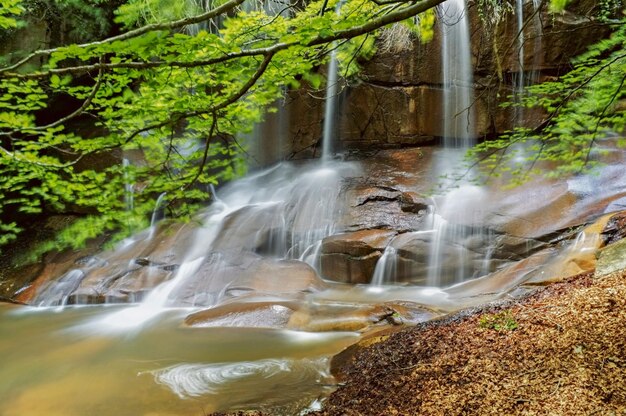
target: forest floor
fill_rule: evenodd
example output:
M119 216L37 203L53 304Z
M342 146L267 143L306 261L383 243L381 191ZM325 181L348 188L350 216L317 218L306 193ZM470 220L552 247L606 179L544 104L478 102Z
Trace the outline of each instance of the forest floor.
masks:
M327 415L626 415L626 271L595 279L591 272L549 286L523 299L504 305L487 307L406 329L391 335L383 341L358 350L343 367L341 385L326 401L323 410L314 414L318 416Z

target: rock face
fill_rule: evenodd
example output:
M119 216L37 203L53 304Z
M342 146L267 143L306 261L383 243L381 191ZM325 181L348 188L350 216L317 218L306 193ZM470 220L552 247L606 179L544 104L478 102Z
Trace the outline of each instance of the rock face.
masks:
M302 253L295 254L282 246L300 232L306 234L301 224L280 228L281 214L276 208L278 202L246 204L222 217L217 228L194 228L194 224L162 223L157 230L138 235L121 249L97 254L85 253L49 258L45 269L35 266L27 273L23 269L18 278L3 281L6 297L37 304L124 302L138 301L151 289L181 273L191 276L181 281L172 296L181 305L221 305L239 298L257 302L274 295L283 300L296 301L328 286L321 278L340 283L371 284L378 269L376 283L408 284L447 287L477 276L491 276L473 284L477 292L494 288L511 288L510 282L540 284L551 278L594 268L595 250L603 244L599 230L580 227L619 207L626 181L626 175L622 168L626 156L609 155L613 164L603 168L593 177L576 177L557 183L542 179L514 190L466 185L442 195L427 196L440 171L442 161L454 160L455 149L426 148L379 151L375 154L361 154L360 159L344 163L352 167L335 183L341 202L333 206L334 225ZM309 209L292 202L288 211L306 217L323 210L323 201L329 194L325 187L321 192L305 191L313 203ZM618 241L623 235L623 216L615 216L603 232L606 242ZM279 260L283 257L307 260L316 266L315 270L302 260ZM274 311L260 311L271 317ZM292 181L292 170L285 174ZM558 251L561 260L553 259Z
M513 12L504 13L496 26L482 21L475 6L469 8L471 52L475 93L474 110L476 117L475 137L494 136L512 128L515 123L535 128L545 115L540 112L527 110L522 111L499 106L518 91L521 78L526 84L554 78L567 72L572 58L584 52L589 45L608 35L608 28L590 16L596 15L598 6L593 1L571 1L566 12L555 14L549 13L546 2L543 9L535 11L531 1L524 2L524 19L529 19L524 28L524 62L520 65L517 17ZM383 39L379 42L377 54L369 61L362 63L364 69L358 81L345 86L340 97L341 110L338 119L337 137L340 149L376 149L424 144L444 135L442 60L442 23L435 22L434 37L428 44L409 37L410 41L390 44ZM289 118L288 142L277 151L279 155L297 158L319 156L324 112L324 100L314 98L305 91L292 91L284 105L284 117Z
M341 281L345 283L369 283L377 263L390 240L396 235L396 231L390 231L374 229L335 235L325 239L322 243L321 260L321 272L323 276L333 276L335 280Z

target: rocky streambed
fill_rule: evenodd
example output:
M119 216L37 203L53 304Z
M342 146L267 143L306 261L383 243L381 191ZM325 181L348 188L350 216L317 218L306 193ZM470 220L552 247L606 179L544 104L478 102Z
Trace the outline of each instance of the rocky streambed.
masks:
M582 175L558 182L540 179L516 189L507 189L496 183L483 187L465 183L439 194L431 189L439 174L458 162L459 150L426 147L361 154L327 164L283 164L218 190L219 200L188 224L164 222L123 242L113 250L51 254L43 264L3 271L2 297L49 308L29 309L21 321L12 309L0 323L16 334L3 342L7 351L29 333L28 328L16 329L19 322L37 327L49 320L56 331L38 333L39 345L50 345L50 352L33 351L45 359L43 381L21 364L29 355L13 352L6 363L7 374L25 371L9 391L24 391L23 401L11 401L17 411L25 412L35 393L56 378L58 399L40 401L33 412L49 412L62 397L78 394L83 380L94 367L105 372L109 386L123 373L118 387L102 392L95 388L83 401L62 406L65 415L90 413L111 395L121 394L120 408L132 413L144 408L122 392L136 387L150 393L145 410L171 402L171 414L189 414L191 396L205 404L204 413L253 408L288 415L330 389L327 356L337 356L334 367L349 375L353 365L351 352L336 355L346 347L366 338L370 342L385 334L498 300L521 299L537 287L596 269L608 274L618 261L597 260L596 252L608 244L619 245L623 234L623 216L618 215L625 194L626 174L620 167L624 152L612 151L609 163L594 176ZM420 337L407 331L381 358L402 354L400 345ZM280 399L268 391L272 384L260 382L267 374L285 389ZM87 306L52 315L59 305ZM68 362L62 351L75 348L77 360ZM305 378L291 379L296 368L306 368ZM66 377L61 368L76 368L77 376ZM374 356L363 355L363 363L374 366ZM74 334L69 340L59 337L60 332ZM388 414L385 410L372 407L374 414ZM372 414L358 407L353 414ZM394 387L403 381L388 379Z

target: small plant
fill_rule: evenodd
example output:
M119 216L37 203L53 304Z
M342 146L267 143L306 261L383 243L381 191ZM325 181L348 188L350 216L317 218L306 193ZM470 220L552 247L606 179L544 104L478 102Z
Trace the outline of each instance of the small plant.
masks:
M480 317L479 322L479 327L485 329L493 329L497 331L512 331L518 328L518 323L513 315L511 311L507 310L496 314L486 314Z

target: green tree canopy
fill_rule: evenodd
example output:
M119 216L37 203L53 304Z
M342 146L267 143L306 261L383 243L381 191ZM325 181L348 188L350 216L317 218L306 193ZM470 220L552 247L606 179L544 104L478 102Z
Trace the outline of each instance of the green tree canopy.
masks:
M92 212L60 237L75 246L107 229L131 229L144 226L157 195L167 191L169 209L179 215L189 215L197 204L209 198L207 186L240 175L245 167L238 161L240 151L234 135L251 130L269 106L284 93L284 87L298 87L303 81L317 88L322 80L317 68L326 62L329 50L336 47L346 76L357 71L355 55L368 56L373 53L375 32L386 25L404 21L417 31L421 28L411 18L436 6L444 0L396 1L365 0L255 3L249 0L216 0L208 7L200 7L192 1L130 0L117 9L117 23L122 26L121 34L104 39L34 51L16 51L0 72L0 219L12 212L32 216L44 212ZM124 152L136 155L137 163L124 165L119 162L96 170L86 164L111 152ZM1 0L0 25L11 28L22 9L19 0ZM19 221L0 221L0 245L14 238L20 230ZM124 183L134 183L137 190L132 208L124 200ZM86 119L97 128L88 135L76 133L75 122ZM76 104L70 108L50 108L61 97Z
M13 51L0 66L0 209L0 246L14 239L21 229L18 217L54 212L90 213L60 235L61 244L79 245L106 230L130 230L145 226L157 196L167 191L169 211L179 216L187 216L209 198L208 185L228 180L245 171L236 135L251 130L286 88L296 88L303 82L317 89L323 80L317 68L327 62L329 50L336 49L346 77L358 71L356 56L369 57L374 53L377 30L400 21L429 38L433 22L433 8L445 0L319 0L308 2L217 0L206 2L159 0L127 0L116 11L119 34L106 38L97 38L105 26L90 31L97 40L33 51ZM483 144L477 150L487 166L499 162L510 143L535 140L545 158L568 160L563 170L575 169L587 158L580 147L593 142L597 134L624 129L624 110L620 109L624 80L624 27L610 40L601 42L577 63L576 69L562 80L536 87L523 105L541 105L551 114L543 133L519 130L502 140ZM14 28L30 0L0 0L0 30ZM135 156L136 164L109 163L94 169L91 162L121 152ZM70 0L45 0L62 11L86 5ZM124 183L135 183L136 191L132 207L125 195ZM76 124L87 121L94 128L87 134L79 133ZM495 0L482 0L479 7L495 7ZM53 108L59 101L74 103L66 108ZM104 0L91 0L90 5L109 4ZM555 0L554 8L566 4ZM586 111L576 111L584 103Z

